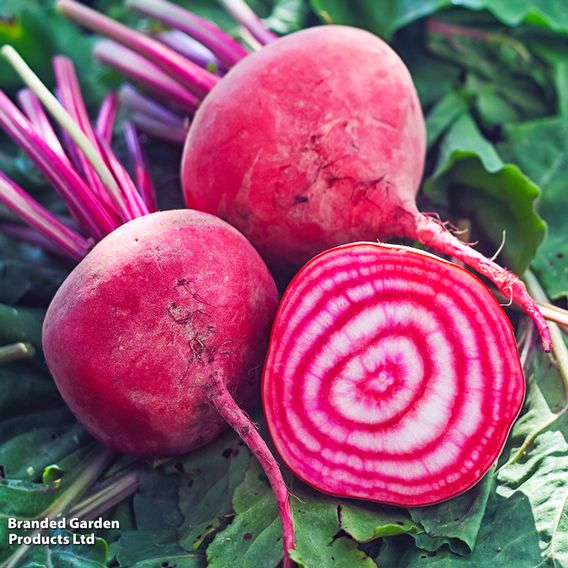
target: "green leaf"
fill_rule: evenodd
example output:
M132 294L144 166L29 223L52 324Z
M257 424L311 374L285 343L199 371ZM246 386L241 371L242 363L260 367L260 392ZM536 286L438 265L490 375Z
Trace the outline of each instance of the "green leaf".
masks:
M264 19L264 23L273 31L278 34L282 35L294 32L304 27L309 12L309 8L306 0L276 0L269 17Z
M451 551L466 556L471 553L474 548L486 508L493 481L494 470L492 469L482 480L466 493L444 502L433 506L415 508L409 510L412 520L424 529L415 536L416 543L419 548L429 551L434 551L447 544Z
M485 128L495 128L510 121L536 118L550 114L555 106L552 78L548 64L528 49L526 44L532 39L520 31L516 35L500 28L495 29L491 21L472 21L464 27L462 11L437 17L427 28L427 47L438 56L460 66L466 78L463 89Z
M228 527L217 535L207 549L208 567L213 568L245 568L252 566L259 568L273 568L279 563L282 557L282 534L275 501L272 492L264 480L262 471L257 463L253 461L246 474L244 481L236 490L233 497L233 508L236 516Z
M425 182L425 190L431 197L439 202L449 201L454 211L471 219L477 232L476 239L480 236L495 250L500 246L505 230L506 240L500 259L516 272L521 273L528 267L545 235L545 225L535 210L535 201L540 193L538 186L525 176L517 166L503 163L495 149L482 135L470 115L462 115L452 126L442 141L435 173Z
M427 50L425 36L422 29L417 26L412 26L401 31L393 43L393 47L401 57L409 69L423 108L427 108L443 99L451 91L459 88L462 71L459 65L439 58ZM434 75L436 80L432 81Z
M274 568L282 558L281 527L273 494L258 464L252 459L244 481L236 490L233 501L235 517L228 526L217 534L207 550L208 566L212 568L247 568L251 566L262 568ZM342 501L327 497L294 480L291 492L292 513L296 535L296 547L291 556L301 566L308 568L324 566L376 568L376 563L358 548L356 542L347 536L338 536L342 528L339 521L338 508ZM356 508L352 508L351 526L355 532L363 530L364 519L359 525ZM386 517L380 521L378 515L375 520L387 524L391 521Z
M57 433L72 423L74 419L69 410L65 407L58 407L56 408L25 414L4 420L0 422L0 439L9 442L10 439L22 433L38 428L42 428L47 425L51 428L53 433ZM20 450L25 453L25 447Z
M203 448L169 462L155 470L147 469L142 472L138 489L133 501L135 522L137 530L122 532L119 539L117 557L121 565L130 566L147 558L161 559L165 562L175 555L178 564L181 558L190 566L203 561L203 552L196 553L205 541L209 541L233 509L233 492L243 481L250 454L238 437L230 432Z
M41 373L29 365L21 365L17 369L0 366L0 422L26 413L64 405L54 384L49 375Z
M48 426L25 432L0 445L0 461L4 466L7 476L13 479L24 479L35 480L42 476L44 469L71 454L93 440L78 423L75 423L65 431L61 431Z
M140 477L139 488L134 498L134 508L135 520L137 528L143 531L177 530L183 519L180 511L178 502L179 480L173 475L169 475L160 470L144 470Z
M533 265L540 281L550 297L554 299L568 296L568 242L566 238L566 211L568 211L568 119L551 118L509 126L506 131L509 141L504 148L511 157L542 189L542 195L538 203L538 211L546 221L548 226L548 235L539 250Z
M456 91L450 91L447 95L442 98L432 109L426 118L427 146L429 148L450 128L455 121L468 111L468 104L463 95Z
M176 542L176 530L122 530L118 543L118 553L117 557L120 566L131 568L151 568L165 566L177 566L177 568L200 568L203 564L203 555L185 552Z
M12 305L21 301L31 301L37 304L47 305L67 275L68 270L59 265L53 258L48 256L39 249L13 240L0 233L0 302Z
M178 534L179 542L185 550L192 551L199 547L207 536L220 527L223 517L231 513L233 496L236 488L243 480L250 457L250 453L244 444L232 431L199 450L193 452L182 460L177 460L166 466L165 470L180 475L179 496L179 508L184 520Z
M540 41L532 41L530 45L531 49L552 66L552 77L557 97L557 114L568 118L568 49L564 42L558 41L551 42L549 38L547 42L541 39Z
M349 0L311 0L312 7L322 20L327 23L356 25L370 30L387 39L398 29L447 5L445 0L360 0L355 3Z
M416 524L412 520L404 510L383 506L364 503L357 505L346 502L339 506L340 527L355 540L360 543L366 543L378 538L389 537L398 535L423 532L421 528Z
M14 308L0 303L0 342L7 343L11 343L20 341L33 343L37 348L41 348L41 332L45 311L41 309L23 308Z
M338 534L341 528L338 515L338 500L326 497L308 488L295 488L291 490L297 498L292 501L293 514L296 533L296 549L291 557L303 568L312 568L317 566L364 568L376 568L376 564L366 553L359 549L356 542L349 538Z
M59 536L69 539L72 544L59 544L51 546L34 546L29 554L21 564L21 568L106 568L107 553L108 549L105 541L99 538L95 538L95 544L73 544L73 533L66 531L53 532L53 536Z
M419 19L439 11L457 6L476 11L485 9L492 13L497 19L509 26L517 26L522 23L534 24L559 32L568 33L568 15L563 0L390 0L360 0L356 3L349 0L311 0L313 9L323 21L329 23L358 25L367 28L388 39L397 30Z

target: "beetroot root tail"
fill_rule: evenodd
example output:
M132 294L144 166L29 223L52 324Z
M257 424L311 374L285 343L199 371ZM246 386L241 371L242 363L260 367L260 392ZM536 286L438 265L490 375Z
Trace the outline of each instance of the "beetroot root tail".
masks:
M466 245L451 233L438 222L432 218L419 214L415 219L415 223L406 227L405 236L414 239L439 252L453 257L463 262L493 282L502 293L521 306L525 312L535 323L539 332L543 348L547 352L551 351L552 345L550 332L547 323L535 302L528 292L525 285L518 276L487 258L470 246Z
M277 462L254 424L246 414L237 404L230 393L221 377L216 374L211 377L209 388L209 398L211 403L223 418L238 434L254 455L261 465L268 479L274 493L282 526L284 550L284 568L292 568L293 564L288 552L295 547L295 538L288 491Z

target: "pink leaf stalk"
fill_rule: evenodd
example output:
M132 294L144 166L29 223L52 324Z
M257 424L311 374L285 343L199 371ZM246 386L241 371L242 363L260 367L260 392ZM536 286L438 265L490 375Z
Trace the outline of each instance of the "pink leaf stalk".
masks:
M61 196L73 216L88 235L94 238L101 238L116 228L119 224L110 217L82 179L70 165L68 161L64 160L49 147L29 122L6 95L0 90L0 125L11 138L24 150Z
M219 78L182 56L174 50L147 36L113 20L73 0L57 0L57 7L60 12L93 31L110 38L143 55L158 66L169 75L184 85L192 92L198 96L203 97L210 91L217 82Z
M20 106L27 117L38 133L54 152L58 154L62 160L68 160L68 158L39 100L31 90L26 88L19 91L17 96Z
M183 144L187 136L188 128L182 124L178 125L171 125L165 124L154 116L138 111L131 111L128 118L142 131L159 139L176 144Z
M266 45L278 39L278 36L268 29L244 0L220 0L223 5L229 12L244 28L248 30L255 39L262 45Z
M120 187L126 205L128 209L128 216L130 220L140 217L149 213L148 209L137 189L134 183L110 146L104 140L100 141L104 157Z
M116 93L109 93L104 98L97 116L95 130L98 137L103 139L109 144L111 144L114 127L118 110L118 104L119 100Z
M100 154L100 150L82 95L77 75L73 63L68 57L58 56L53 59L53 64L60 100L63 106L78 125L88 139ZM78 161L80 170L83 174L89 186L97 197L110 211L114 210L113 204L105 186L85 156L72 141L68 139L68 145L74 147L73 153Z
M129 118L140 130L163 140L175 143L183 143L187 135L189 121L181 117L152 99L143 95L136 89L127 84L122 86L119 92L119 97L121 104L129 113Z
M199 99L188 91L183 85L162 71L159 67L135 52L113 41L105 40L97 43L93 51L94 56L106 65L115 69L130 79L141 84L160 99L170 102L192 116L199 106Z
M171 3L165 0L128 0L127 4L134 9L192 37L212 51L226 68L229 68L248 55L248 51L236 41L211 22L192 13L180 6Z
M156 36L159 41L175 50L188 59L205 68L211 71L215 70L219 75L219 71L226 71L220 60L207 48L196 40L185 33L176 30L165 32L161 32Z
M140 91L128 84L124 84L119 91L119 99L121 104L131 111L146 115L153 118L158 121L162 122L167 127L182 128L186 120L168 108L162 105L155 100L144 95Z
M158 210L155 188L154 189L147 162L138 134L134 125L127 121L124 125L124 134L132 166L135 174L136 184L139 192L148 209L152 212Z
M331 249L314 258L296 275L283 296L274 324L264 372L262 390L263 404L270 433L278 451L291 470L309 484L326 493L404 506L423 506L454 497L474 485L496 461L523 403L525 384L512 325L489 289L468 271L427 253L406 247L360 242Z
M54 215L27 194L23 189L0 171L0 201L16 215L52 243L56 245L58 249L75 260L79 261L85 256L90 247L89 241L67 226Z
M250 419L236 403L233 397L228 390L225 382L217 375L213 375L208 386L209 400L223 418L239 435L252 452L261 465L269 481L274 493L281 521L284 545L284 568L292 568L293 564L288 553L295 545L294 530L289 501L289 495L278 464L265 442Z

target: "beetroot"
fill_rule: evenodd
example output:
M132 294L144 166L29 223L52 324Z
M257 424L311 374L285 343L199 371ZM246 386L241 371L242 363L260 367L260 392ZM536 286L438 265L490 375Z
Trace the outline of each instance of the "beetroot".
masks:
M224 422L207 400L212 375L220 375L240 406L250 407L257 395L257 382L278 297L273 280L257 253L241 234L224 222L210 215L189 210L156 213L139 218L120 227L98 243L63 283L50 305L44 324L43 345L47 363L65 400L73 412L94 436L108 445L124 452L159 456L184 453L207 443L222 431Z
M408 70L393 50L376 36L358 29L338 26L327 26L308 29L285 37L252 54L235 66L206 98L195 116L184 150L182 162L182 182L188 206L220 215L245 233L271 267L293 272L316 254L332 246L356 240L390 237L397 232L404 212L412 212L424 165L425 151L425 128L419 101Z
M191 210L154 212L155 198L135 129L126 125L127 142L134 162L138 187L131 179L109 145L116 98L105 99L95 129L90 125L72 62L66 58L55 58L55 74L62 107L11 47L3 47L2 53L33 89L24 93L22 106L27 117L0 91L0 123L50 180L65 199L78 227L70 227L45 209L5 175L0 173L0 201L30 225L31 240L46 241L60 253L80 261L55 295L45 317L42 343L46 361L62 396L79 421L101 442L120 451L141 455L168 456L184 453L206 444L221 433L225 422L235 429L260 462L274 490L282 522L285 566L291 566L288 552L295 544L287 490L275 459L241 405L250 408L257 397L261 367L278 299L277 286L260 256L240 232L215 216ZM61 145L41 105L42 101L67 134L66 147Z
M360 242L326 251L309 262L293 279L282 299L273 328L263 376L262 397L269 430L279 454L294 473L319 490L342 497L357 498L405 506L429 505L454 496L473 486L496 460L523 402L525 385L511 324L494 297L480 281L464 269L423 252L405 247Z
M523 306L539 327L545 349L550 350L550 336L543 318L519 278L458 240L437 221L420 213L415 203L425 158L425 128L421 108L408 70L392 49L376 36L362 30L339 26L324 26L298 32L270 44L238 63L208 95L196 114L183 152L182 179L187 206L219 215L244 232L273 269L288 272L296 269L313 255L338 244L363 239L410 238L464 262L492 280L503 293Z

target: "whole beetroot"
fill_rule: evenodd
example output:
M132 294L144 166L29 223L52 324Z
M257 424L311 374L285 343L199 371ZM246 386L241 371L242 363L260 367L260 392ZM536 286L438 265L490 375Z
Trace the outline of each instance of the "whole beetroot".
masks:
M352 241L391 235L401 212L415 209L414 203L423 170L425 153L425 128L419 101L410 74L396 53L379 38L363 30L338 25L307 29L283 38L248 56L230 71L205 99L192 124L182 160L182 179L187 206L220 215L246 234L270 265L281 270L295 270L316 254L332 246Z
M208 401L212 375L222 377L239 406L249 407L257 396L261 365L278 299L274 282L262 260L244 237L226 223L210 215L188 210L155 213L139 218L120 227L97 244L64 282L51 303L44 322L43 345L47 362L62 395L73 412L94 436L110 446L127 453L154 455L182 454L203 445L215 438L224 427L224 421Z

